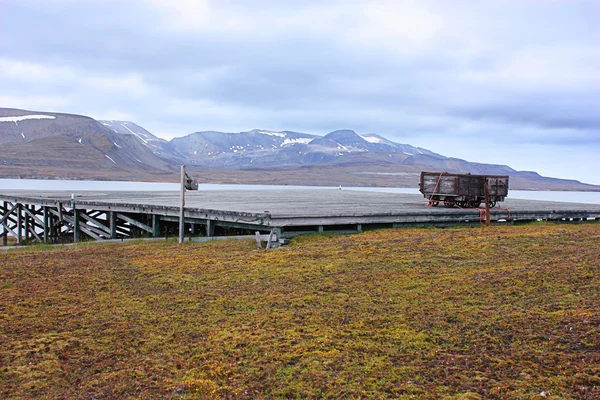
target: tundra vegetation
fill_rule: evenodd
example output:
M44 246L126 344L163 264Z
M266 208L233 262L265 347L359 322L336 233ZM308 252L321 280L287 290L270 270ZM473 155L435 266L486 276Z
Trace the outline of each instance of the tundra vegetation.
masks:
M116 244L84 244L68 247L36 247L0 252L0 398L170 398L174 399L219 398L423 398L476 399L559 398L600 399L600 224L560 225L542 224L477 228L379 230L351 236L315 235L297 238L286 248L258 251L250 240L178 245L171 241Z

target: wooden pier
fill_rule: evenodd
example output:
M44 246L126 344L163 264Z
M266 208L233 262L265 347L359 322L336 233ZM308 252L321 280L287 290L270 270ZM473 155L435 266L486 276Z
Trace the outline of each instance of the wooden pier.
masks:
M462 224L479 224L482 218L482 210L439 207L426 207L426 201L421 195L329 189L290 189L286 190L233 190L188 192L184 214L186 237L245 235L256 232L269 233L280 239L311 232L360 232L368 229L422 225L443 226ZM151 192L85 191L74 193L62 191L14 191L0 191L0 233L3 245L7 245L7 235L16 236L18 244L33 242L53 243L89 239L99 240L175 236L179 234L179 192ZM508 199L490 211L491 222L517 222L543 220L558 221L600 221L600 205Z

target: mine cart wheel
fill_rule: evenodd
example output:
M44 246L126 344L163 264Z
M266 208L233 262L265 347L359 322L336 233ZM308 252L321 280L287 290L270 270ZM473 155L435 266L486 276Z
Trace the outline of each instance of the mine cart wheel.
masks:
M496 206L497 202L495 201L490 201L489 203L489 207L492 208Z
M434 207L438 206L439 205L439 201L435 200L431 201L430 200L430 205Z
M456 204L453 198L449 196L447 196L446 198L445 196L443 203L445 207L454 207Z
M475 208L479 207L481 205L481 201L479 200L473 200L469 202L470 207Z

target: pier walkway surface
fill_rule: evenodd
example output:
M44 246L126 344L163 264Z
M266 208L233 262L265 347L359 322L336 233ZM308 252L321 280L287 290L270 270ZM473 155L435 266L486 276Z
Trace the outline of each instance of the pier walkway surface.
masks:
M481 223L483 210L470 208L426 207L426 200L421 195L330 189L277 189L263 190L190 191L186 193L185 216L186 235L214 236L235 234L244 231L274 232L278 238L289 237L308 232L359 232L366 229L420 225L443 226L459 224ZM180 193L176 191L141 192L137 191L85 191L77 192L55 191L0 190L0 231L5 243L7 234L49 242L68 233L77 242L83 235L99 240L133 237L144 235L159 237L177 233L180 209ZM543 220L564 221L600 221L600 205L512 199L508 198L490 211L492 222L517 222Z

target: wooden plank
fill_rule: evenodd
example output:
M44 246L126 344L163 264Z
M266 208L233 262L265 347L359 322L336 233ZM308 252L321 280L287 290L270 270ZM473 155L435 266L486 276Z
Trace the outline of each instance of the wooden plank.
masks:
M260 249L262 248L261 243L261 236L259 231L256 231L255 234L256 244L258 249Z
M18 245L22 245L22 209L23 207L21 203L18 203L17 210L17 243Z
M47 206L43 206L43 242L48 244L49 240L49 225L48 221L49 217L48 207Z
M153 214L152 217L152 235L153 237L157 237L160 236L160 216L155 214Z
M117 218L129 223L132 225L151 233L152 233L153 229L153 228L128 216L121 213L117 213Z
M110 237L112 239L117 239L117 226L118 228L117 219L117 213L113 211L110 211L109 214Z
M2 235L2 242L3 246L7 246L8 242L8 233L6 221L8 209L8 202L4 201L3 203L2 210L2 214L0 217L2 217L2 221L0 224L3 228Z
M73 223L72 221L73 229L73 239L75 243L79 242L80 240L80 211L76 209L73 209Z
M4 214L2 218L0 218L0 224L4 224L5 222L9 217L18 207L18 203L15 203L9 211L7 213L6 211L8 207L7 204L11 204L8 202L4 202Z
M33 219L38 225L42 227L44 226L44 222L38 218L36 214L26 207L24 209L25 213L29 215L31 219Z
M214 222L210 220L206 220L206 235L207 237L211 237L214 236L215 228Z
M89 222L93 223L95 228L99 229L109 235L111 234L111 229L96 219L92 217L85 212L80 210L81 215L80 213L81 218L87 221L89 223L86 225L90 226Z
M266 249L270 249L272 244L272 242L274 235L274 229L271 229L270 233L269 234L266 246Z

